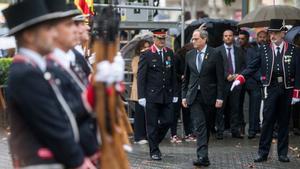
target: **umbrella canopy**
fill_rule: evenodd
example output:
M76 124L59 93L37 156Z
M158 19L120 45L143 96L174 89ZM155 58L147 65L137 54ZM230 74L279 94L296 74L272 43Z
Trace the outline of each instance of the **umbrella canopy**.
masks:
M122 47L120 51L123 57L126 58L132 58L135 54L135 48L136 48L139 41L143 39L147 40L151 43L153 43L153 33L151 32L146 32L137 35L124 46ZM172 41L170 36L167 36L166 39L166 46L170 48L171 48L172 45L171 44Z
M296 35L300 33L300 26L297 26L292 28L286 33L285 38L285 40L289 42L290 43L294 44L294 39L296 36Z
M234 31L234 33L237 29L237 22L233 20L221 19L201 18L201 19L194 21L189 25L188 25L184 31L185 41L184 45L185 44L189 43L191 39L194 30L199 28L204 22L205 24L206 30L207 30L209 34L208 41L208 45L215 47L220 46L223 42L223 33L224 31L229 29ZM175 51L180 48L181 44L181 35L180 35L176 37L174 44Z
M263 6L259 7L255 10L254 10L245 16L238 24L239 27L268 27L271 19L281 19L285 20L285 24L288 25L292 25L300 21L300 9L299 9L295 7L284 5L272 5L268 6Z

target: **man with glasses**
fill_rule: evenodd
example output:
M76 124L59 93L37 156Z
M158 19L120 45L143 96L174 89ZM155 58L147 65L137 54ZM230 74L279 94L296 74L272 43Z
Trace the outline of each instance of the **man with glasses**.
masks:
M166 41L166 29L158 29L153 31L153 36L154 44L146 51L141 55L140 60L138 66L138 92L139 104L145 107L146 117L146 127L148 138L150 150L150 155L151 159L156 160L161 160L161 153L159 148L159 144L164 138L172 122L174 112L173 109L173 103L176 103L178 101L177 90L177 85L176 74L174 66L174 55L171 49L165 47Z
M191 116L193 123L193 129L194 133L197 137L197 160L192 163L196 166L207 166L211 164L208 157L208 142L210 133L210 129L214 126L213 121L213 115L216 111L217 108L221 108L223 103L224 77L224 71L223 66L222 57L216 50L211 47L207 45L208 36L208 32L204 30L199 30L197 29L193 32L192 41L194 49L190 51L186 54L186 60L184 78L182 86L182 104L185 108L189 107L191 112Z

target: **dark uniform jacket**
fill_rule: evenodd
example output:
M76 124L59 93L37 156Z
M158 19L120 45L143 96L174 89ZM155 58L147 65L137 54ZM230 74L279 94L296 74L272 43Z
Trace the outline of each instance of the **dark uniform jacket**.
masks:
M246 66L245 64L245 60L244 51L240 48L237 47L233 45L234 49L235 67L235 72L233 73L237 74L241 73ZM226 80L229 74L227 67L228 67L227 54L227 52L224 45L222 45L216 48L216 49L223 58L224 73L224 77Z
M90 75L91 71L89 64L82 54L75 49L72 49L73 54L74 52L75 58L75 63L71 63L71 67L74 72L75 72L82 82L86 85L88 84L88 76Z
M176 75L174 64L174 56L172 50L168 48L163 48L164 61L162 61L162 57L158 54L156 49L153 44L148 50L143 53L140 57L138 68L137 83L138 81L138 95L139 99L146 98L146 101L152 103L171 103L174 97L178 97L178 93Z
M9 142L13 160L15 164L22 166L34 165L37 164L49 164L58 163L63 164L68 168L73 168L82 164L84 159L84 153L80 145L75 141L72 127L71 127L69 119L57 99L50 85L44 78L44 72L31 60L26 57L21 57L15 56L15 60L10 69L10 73L8 83L8 101L11 123L11 134Z
M247 89L253 89L261 86L262 85L261 82L261 73L259 69L257 72L246 81L246 85L245 83ZM246 63L246 68L256 56L259 52L259 48L257 44L254 44L249 48L247 50L245 59Z
M262 46L258 54L252 61L248 66L247 69L242 72L242 74L246 79L253 75L260 67L261 69L261 74L262 74L261 78L263 86L269 86L271 82L273 71L275 67L274 63L275 57L273 54L274 53L272 49L271 44L267 44ZM285 43L283 49L284 50L283 55L281 59L281 63L283 64L283 81L286 89L289 89L294 87L295 77L295 60L299 55L299 49L297 48L293 45L286 42Z
M88 112L84 106L81 95L83 91L82 90L72 76L68 72L68 71L63 68L64 67L58 64L60 63L50 56L47 59L47 71L51 72L52 76L60 87L61 92L68 105L72 111L76 119L78 125L80 137L80 143L84 151L86 156L90 156L98 151L98 143L97 145L95 118L93 118L91 113Z
M189 105L193 104L194 101L197 95L198 85L200 85L201 94L204 99L205 103L209 105L214 105L217 99L223 100L224 80L224 70L223 66L222 57L216 50L208 46L207 45L206 51L204 56L200 73L198 72L196 64L196 60L197 50L193 49L186 54L186 63L184 76L184 80L182 86L182 98L186 98Z

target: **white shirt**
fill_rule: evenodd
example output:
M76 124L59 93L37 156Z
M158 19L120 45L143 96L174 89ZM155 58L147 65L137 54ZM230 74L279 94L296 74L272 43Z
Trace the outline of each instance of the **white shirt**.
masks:
M75 57L74 53L72 51L68 51L68 53L67 53L62 50L58 48L55 48L53 52L53 56L64 68L68 70L70 69L70 65L73 59L72 58L71 53L73 53L74 57Z
M74 48L80 53L84 56L84 50L82 46L80 45L76 45Z
M277 47L281 48L280 49L280 53L281 52L284 46L284 42L282 41L280 45L278 46L274 43L272 43L275 54L276 56L277 52Z
M19 54L30 59L31 60L40 68L42 72L45 72L46 70L46 60L38 53L30 49L26 48L19 48Z
M234 46L233 45L229 46L225 44L224 45L226 53L226 58L228 55L228 48L232 48L230 50L231 58L233 69L233 73L235 73L236 68L235 63L234 48Z
M159 53L159 56L161 51L161 55L162 59L164 58L164 54L163 49L164 48L160 49L154 44L155 49L156 48L158 55ZM162 61L163 61L164 60L162 60Z

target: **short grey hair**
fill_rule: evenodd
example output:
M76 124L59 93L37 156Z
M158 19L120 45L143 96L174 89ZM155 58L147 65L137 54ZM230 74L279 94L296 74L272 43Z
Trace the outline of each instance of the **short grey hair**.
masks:
M193 32L193 33L198 32L199 33L201 38L203 39L206 38L208 42L208 32L206 30L202 29L195 29Z

